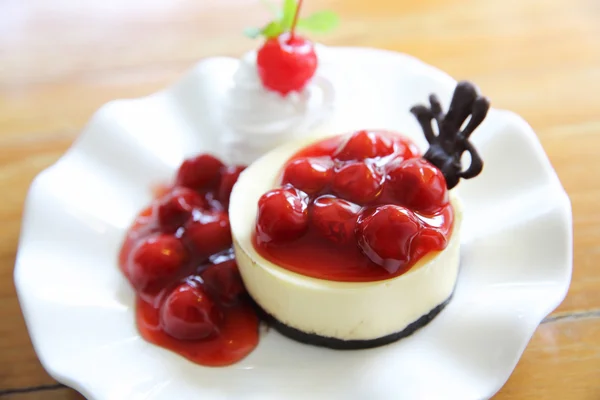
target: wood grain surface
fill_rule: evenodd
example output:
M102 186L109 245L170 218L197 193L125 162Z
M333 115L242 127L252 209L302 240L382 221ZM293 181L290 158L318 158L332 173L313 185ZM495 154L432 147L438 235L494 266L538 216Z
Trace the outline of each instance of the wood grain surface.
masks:
M476 81L497 107L510 109L520 114L534 127L572 201L574 216L574 268L572 285L566 300L538 329L511 378L494 400L537 399L600 400L600 390L600 224L600 68L600 0L527 0L515 1L479 0L306 0L307 9L332 8L340 14L343 23L337 31L319 39L330 45L372 46L410 53L458 77ZM262 24L269 16L257 0L0 0L0 249L0 396L17 400L33 399L70 400L82 398L49 377L35 356L15 295L12 277L24 198L34 176L57 160L68 147L95 110L110 99L147 95L174 81L201 57L212 55L239 55L257 45L240 34L244 27Z

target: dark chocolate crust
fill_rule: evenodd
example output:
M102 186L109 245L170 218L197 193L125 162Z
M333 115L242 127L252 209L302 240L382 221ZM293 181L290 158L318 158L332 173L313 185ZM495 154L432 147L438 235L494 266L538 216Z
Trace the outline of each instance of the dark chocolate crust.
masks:
M373 348L389 344L401 339L409 336L432 321L446 306L450 302L452 295L449 298L437 306L428 313L410 324L404 330L382 337L369 340L344 340L330 337L326 337L311 333L307 333L282 323L271 315L260 309L261 317L272 327L285 336L302 343L339 350L353 350Z

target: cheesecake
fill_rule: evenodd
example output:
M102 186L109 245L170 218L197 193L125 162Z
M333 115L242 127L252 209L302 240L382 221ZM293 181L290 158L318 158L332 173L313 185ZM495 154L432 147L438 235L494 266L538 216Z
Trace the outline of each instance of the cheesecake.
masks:
M248 292L278 330L297 340L337 348L361 348L381 345L408 335L427 323L442 310L452 296L459 270L460 230L462 219L462 206L457 196L449 195L454 215L451 238L443 251L429 253L413 265L407 272L393 278L363 282L321 279L295 272L278 265L261 255L254 245L253 238L258 209L256 205L263 194L273 189L278 183L281 166L301 148L305 145L305 141L286 145L264 156L243 172L235 186L231 196L230 217L234 247L239 269Z
M462 82L457 85L448 114L443 114L438 100L432 95L430 107L416 106L411 110L421 124L430 147L423 156L409 139L392 132L361 130L349 134L306 139L282 146L270 152L251 165L242 173L233 189L229 210L234 249L240 273L247 291L273 326L286 336L302 342L338 349L356 349L380 346L410 335L433 319L450 301L457 281L460 261L460 233L463 214L462 203L453 190L460 180L476 176L483 167L480 157L467 139L485 117L489 104L470 83ZM471 162L468 168L462 169L460 157L465 151L471 154ZM434 133L430 123L438 123L438 133Z

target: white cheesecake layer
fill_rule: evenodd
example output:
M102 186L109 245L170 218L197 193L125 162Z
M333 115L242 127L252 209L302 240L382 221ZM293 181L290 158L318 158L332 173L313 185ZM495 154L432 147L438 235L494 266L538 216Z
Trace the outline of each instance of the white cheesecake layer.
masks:
M451 239L445 251L432 253L424 257L405 274L391 279L373 282L341 282L318 279L298 274L278 266L259 255L254 248L252 240L257 212L257 202L261 195L275 187L281 168L292 155L315 139L284 145L262 157L242 173L232 193L229 211L235 251L240 272L249 293L262 308L282 323L307 333L345 340L372 340L401 331L450 297L456 283L459 267L460 227L462 219L461 202L454 196L450 196L456 215Z

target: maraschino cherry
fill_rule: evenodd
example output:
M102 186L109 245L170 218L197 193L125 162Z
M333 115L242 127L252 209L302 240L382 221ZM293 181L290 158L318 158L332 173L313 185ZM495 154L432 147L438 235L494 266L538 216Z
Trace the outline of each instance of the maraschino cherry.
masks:
M258 52L257 57L258 73L262 82L266 88L285 96L291 92L300 92L314 75L318 65L318 59L312 42L295 33L298 21L298 17L303 1L299 0L294 17L290 32L284 32L275 37L268 38Z

